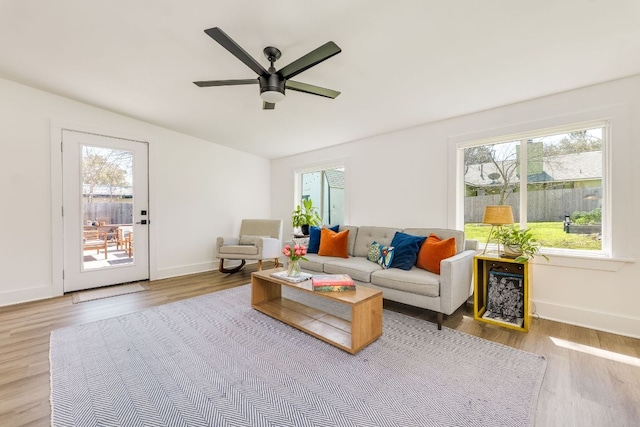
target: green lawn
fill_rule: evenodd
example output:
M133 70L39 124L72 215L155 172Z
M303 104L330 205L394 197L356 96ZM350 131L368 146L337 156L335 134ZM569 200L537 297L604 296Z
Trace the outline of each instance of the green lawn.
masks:
M589 234L570 234L563 231L563 222L541 222L539 223L528 223L528 227L544 247L569 249L592 250L601 250L601 240L597 239L597 236ZM483 224L465 224L465 238L477 240L482 243L486 242L491 226Z

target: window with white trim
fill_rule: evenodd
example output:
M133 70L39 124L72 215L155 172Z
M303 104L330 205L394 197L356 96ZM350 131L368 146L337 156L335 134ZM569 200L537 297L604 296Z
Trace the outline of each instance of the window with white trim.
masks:
M298 186L296 205L302 200L312 199L314 205L318 210L324 224L344 224L345 213L344 209L345 179L344 181L345 169L343 164L332 165L305 169L297 172Z
M528 228L544 248L551 251L574 252L582 254L605 254L610 244L604 220L608 217L605 180L607 176L606 148L608 144L609 126L608 120L576 125L465 143L458 145L464 194L464 226L466 237L486 243L490 228L482 223L484 208L489 205L511 205L516 225L523 229Z

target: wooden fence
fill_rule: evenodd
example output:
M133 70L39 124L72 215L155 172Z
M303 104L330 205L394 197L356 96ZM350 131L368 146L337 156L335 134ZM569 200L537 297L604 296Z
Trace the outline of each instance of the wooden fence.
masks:
M109 224L129 224L133 223L133 203L107 202L94 202L92 203L84 203L84 214L83 223L90 221L98 221L98 218L109 218Z
M563 221L566 215L570 215L576 211L590 211L601 206L602 189L598 187L591 188L555 189L528 192L528 212L527 217L529 222L552 222ZM465 223L482 223L484 207L488 205L495 205L499 203L499 195L484 195L480 196L465 197ZM518 222L520 216L519 201L520 193L510 193L504 204L512 206L515 221Z

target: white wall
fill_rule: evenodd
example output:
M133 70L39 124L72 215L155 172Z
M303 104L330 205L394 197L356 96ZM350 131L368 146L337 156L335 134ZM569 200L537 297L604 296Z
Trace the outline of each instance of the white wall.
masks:
M405 227L429 226L461 228L462 224L456 218L456 190L455 145L461 142L603 118L611 118L612 142L610 153L612 232L613 237L612 260L597 260L552 256L549 263L537 257L533 265L533 296L537 314L542 317L640 338L640 263L636 262L640 255L640 228L635 220L640 215L640 110L640 75L478 113L369 138L325 149L272 161L272 217L282 217L287 224L286 235L291 232L289 217L294 205L294 169L343 158L347 162L345 203L348 224Z
M218 267L214 257L215 237L237 234L242 217L270 217L270 162L264 159L168 130L5 80L0 79L0 185L1 190L0 225L0 306L35 299L47 298L58 294L53 277L59 274L52 252L51 127L57 125L146 141L150 148L150 276L155 279L209 270Z

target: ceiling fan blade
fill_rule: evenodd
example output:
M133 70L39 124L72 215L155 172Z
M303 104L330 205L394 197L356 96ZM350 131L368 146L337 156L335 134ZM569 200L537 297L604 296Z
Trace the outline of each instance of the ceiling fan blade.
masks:
M279 72L286 80L298 74L341 52L341 50L334 42L330 41L298 59L279 70Z
M204 81L200 81L192 82L196 85L200 87L222 86L239 85L254 84L258 83L258 78L254 79L248 79L226 80Z
M252 57L232 39L218 27L213 27L204 31L208 35L255 72L259 75L268 74L267 70Z
M275 109L275 103L268 103L270 102L263 101L263 110L271 110Z
M286 89L316 95L334 99L338 96L341 92L329 89L308 84L295 81L287 80L285 84Z

